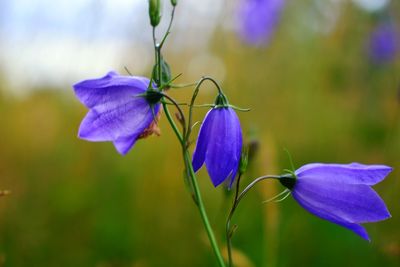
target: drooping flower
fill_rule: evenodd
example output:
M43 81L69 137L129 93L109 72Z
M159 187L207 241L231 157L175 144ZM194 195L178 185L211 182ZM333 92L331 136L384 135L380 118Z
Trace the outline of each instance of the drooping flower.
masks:
M383 201L371 186L381 181L391 172L392 168L384 165L365 165L356 163L346 164L329 164L316 163L305 165L294 172L295 175L289 175L283 176L280 180L283 185L290 189L295 200L305 209L311 213L321 218L344 227L352 231L366 240L370 240L365 228L359 224L380 221L391 217Z
M399 32L397 32L395 27L393 23L385 22L378 25L372 32L370 36L369 43L369 55L373 62L378 63L384 63L389 62L394 60L397 54L400 50L400 37Z
M74 85L75 94L82 103L90 109L81 123L78 134L79 138L91 141L112 141L115 147L120 154L126 154L140 137L149 134L150 126L154 127L155 116L159 113L160 104L145 96L150 82L148 78L133 76L122 76L114 72L110 72L105 76L100 78L85 80Z
M193 156L193 167L195 171L199 170L204 163L210 176L212 182L215 187L226 181L230 187L234 180L238 171L242 148L242 133L238 117L233 109L228 106L218 106L208 111L201 126L195 149Z
M238 9L238 32L240 36L245 42L256 45L268 44L272 36L273 35L280 20L281 14L285 4L285 0L241 0Z

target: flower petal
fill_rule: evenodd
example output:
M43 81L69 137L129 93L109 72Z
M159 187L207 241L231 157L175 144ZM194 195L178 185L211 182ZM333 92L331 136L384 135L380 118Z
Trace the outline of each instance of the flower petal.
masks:
M366 232L365 228L358 224L345 221L340 218L334 214L333 214L321 209L318 205L318 203L310 202L306 199L304 199L302 195L297 194L296 192L292 192L293 196L296 200L303 208L316 216L334 223L344 227L352 231L363 238L364 239L368 241L370 241L370 239L367 232Z
M192 163L195 172L200 169L203 164L204 163L207 149L207 147L210 137L211 131L213 124L213 122L217 113L213 112L213 108L209 111L208 111L202 123L199 131L199 135L197 140L196 147L193 154Z
M247 0L245 1L240 1L243 3L239 6L238 19L238 32L241 38L248 43L256 45L268 44L277 27L285 4L285 0Z
M219 108L211 110L215 114L215 118L213 121L207 148L205 161L208 172L215 187L224 182L228 177L233 179L237 172L239 162L241 153L241 134L238 138L238 127L241 133L239 119L234 111L230 108ZM237 149L240 145L240 150Z
M133 146L141 133L136 133L132 135L125 137L121 137L116 140L113 142L114 146L119 153L123 155L125 155Z
M114 109L114 108L125 104L137 95L145 92L149 84L149 79L144 77L128 76L123 76L113 72L109 72L107 75L101 78L86 80L78 83L74 85L75 94L81 102L89 108L95 110L100 113L105 111Z
M311 164L308 164L298 169L295 173L299 179L316 180L331 182L351 184L362 184L373 185L381 181L392 171L391 167L383 165L366 165L357 163L345 164L332 164L315 163Z
M82 122L79 131L78 136L83 139L91 141L114 141L114 144L120 154L126 154L133 145L140 134L150 125L153 120L153 112L150 106L144 98L138 98L130 100L132 101L107 112L99 113L93 110L90 110ZM154 114L157 114L159 110L159 104L154 106Z
M235 150L236 158L238 159L234 167L232 168L236 171L234 171L231 176L231 180L229 183L228 187L231 188L237 174L239 167L242 151L242 145L243 147L242 140L242 132L239 119L238 118L236 114L233 110L230 111L234 113L233 117L232 115L232 120L231 125L235 125L235 145Z
M360 185L337 183L320 182L313 180L304 180L298 180L293 190L293 194L299 196L310 203L314 203L313 205L321 210L334 214L342 220L354 223L361 223L374 222L386 219L390 217L390 215L383 201L375 191L369 185Z

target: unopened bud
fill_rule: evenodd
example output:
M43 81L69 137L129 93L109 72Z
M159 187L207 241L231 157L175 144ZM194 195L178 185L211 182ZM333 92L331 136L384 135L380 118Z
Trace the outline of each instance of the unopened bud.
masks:
M156 27L159 23L161 19L161 0L149 0L149 12L150 22L153 27Z
M248 148L246 147L244 148L243 148L240 160L239 167L239 174L241 175L245 173L247 169L248 163Z
M164 85L171 81L171 71L169 66L167 62L161 57L160 63L161 67L161 80L159 77L158 66L156 65L154 66L153 71L153 77L155 81L158 85ZM169 89L169 87L166 87L166 89Z
M178 5L177 4L177 0L171 0L171 4L174 6Z

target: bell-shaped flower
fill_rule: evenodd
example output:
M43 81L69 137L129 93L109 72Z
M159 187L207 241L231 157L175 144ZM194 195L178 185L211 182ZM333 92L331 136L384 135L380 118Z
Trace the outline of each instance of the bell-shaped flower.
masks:
M385 22L379 24L372 32L370 36L369 45L369 55L374 63L387 63L393 61L396 57L400 50L400 37L399 33L395 27L393 23Z
M79 138L91 141L112 141L115 147L120 154L126 154L133 146L138 138L149 134L150 129L154 128L156 115L159 111L160 105L157 101L150 101L146 94L150 80L144 77L128 76L122 76L114 72L110 72L105 76L100 78L85 80L74 85L75 94L82 103L90 109L81 123L78 134Z
M268 44L273 35L280 20L282 11L285 4L285 0L241 0L238 7L238 32L240 37L246 42L255 45L259 45Z
M356 163L346 164L327 164L315 163L305 165L294 172L295 175L286 175L281 177L280 180L283 185L290 189L295 200L305 209L311 213L321 218L344 227L354 232L366 240L370 240L366 230L359 224L380 221L391 217L389 212L383 201L371 186L381 181L391 172L392 168L384 165L365 165Z
M223 106L217 106L207 112L200 129L192 161L194 170L196 171L200 169L204 163L210 176L212 183L216 187L225 181L229 187L232 185L238 171L242 148L242 133L238 117L233 109L227 105Z

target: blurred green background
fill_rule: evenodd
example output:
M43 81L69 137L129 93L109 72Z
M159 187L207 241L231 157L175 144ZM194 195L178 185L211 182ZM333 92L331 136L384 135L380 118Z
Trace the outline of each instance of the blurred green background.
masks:
M400 108L399 103L400 67L399 52L388 62L374 63L368 58L366 49L369 35L385 13L399 27L400 2L392 1L384 13L367 12L349 1L340 1L339 16L329 31L319 32L301 23L306 18L319 19L315 1L288 1L280 23L270 43L261 47L253 47L240 41L227 24L235 6L220 10L214 24L207 29L209 38L206 48L196 46L196 39L187 40L187 45L180 49L175 48L180 33L196 31L195 27L182 30L185 24L172 33L165 55L175 74L184 73L179 82L192 82L202 75L217 75L232 104L252 108L251 112L239 114L247 140L257 140L259 149L243 182L247 185L253 178L269 173L279 173L290 166L284 148L290 151L297 167L309 162L327 162L348 163L356 161L367 164L379 163L394 166L394 171L375 188L385 201L393 217L387 221L365 225L373 242L368 243L349 231L313 216L302 209L291 197L280 203L261 204L263 200L270 198L283 188L273 181L260 184L239 207L233 222L240 225L233 239L237 266L400 266L399 194ZM46 83L23 86L23 94L15 93L11 81L24 79L24 71L8 76L7 63L3 58L0 75L0 189L11 190L11 195L0 197L0 266L141 266L214 266L215 262L197 210L185 188L182 176L183 167L178 143L163 116L160 123L162 135L139 141L127 156L121 157L110 143L90 143L77 139L77 130L86 110L73 95L72 83L91 77L80 74L62 83ZM214 189L205 171L201 170L198 176L207 209L221 247L224 247L224 222L232 197L223 187ZM214 100L214 90L206 85L198 102L208 103ZM169 92L180 101L190 97L191 89ZM134 46L122 51L128 65L139 65L141 60L129 62ZM189 5L182 4L175 15L188 19ZM145 3L137 10L147 24L147 8ZM200 120L207 110L199 109L195 117ZM151 69L149 65L137 75L147 75ZM123 63L117 61L116 65L123 74ZM53 56L50 51L44 56L51 60ZM95 75L100 76L109 71L105 69ZM151 45L143 48L151 53ZM58 77L47 77L57 81Z

